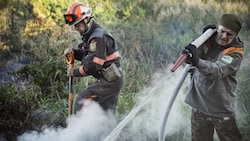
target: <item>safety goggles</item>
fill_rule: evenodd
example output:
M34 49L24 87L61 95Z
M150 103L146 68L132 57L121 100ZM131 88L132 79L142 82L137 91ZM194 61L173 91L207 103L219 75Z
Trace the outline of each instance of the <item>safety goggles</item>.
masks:
M66 24L72 25L77 19L78 17L76 15L72 14L65 14L64 17Z

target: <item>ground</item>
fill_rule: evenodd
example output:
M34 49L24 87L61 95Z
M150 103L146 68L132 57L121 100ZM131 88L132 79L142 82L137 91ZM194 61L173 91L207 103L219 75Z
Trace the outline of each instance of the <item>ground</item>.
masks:
M19 101L15 101L7 100L1 95L0 96L0 141L16 141L18 136L26 132L35 130L39 131L40 128L45 125L50 126L65 126L65 118L63 114L54 114L50 112L40 109L31 110L32 106Z

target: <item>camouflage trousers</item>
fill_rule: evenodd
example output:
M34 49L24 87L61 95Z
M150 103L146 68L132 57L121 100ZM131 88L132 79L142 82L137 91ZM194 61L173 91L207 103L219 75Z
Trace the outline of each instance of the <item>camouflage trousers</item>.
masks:
M192 141L213 141L213 137L214 133L215 130L220 140L221 141L242 141L242 137L238 128L234 117L216 117L205 114L196 110L192 110L191 122L192 132Z

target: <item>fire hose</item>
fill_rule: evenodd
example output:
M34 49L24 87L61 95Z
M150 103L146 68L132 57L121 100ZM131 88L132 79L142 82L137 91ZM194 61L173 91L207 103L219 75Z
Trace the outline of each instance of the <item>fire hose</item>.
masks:
M72 82L73 84L72 80L73 82L73 77L69 77L69 89L68 104L68 113L69 117L72 113L73 95L73 89ZM65 59L69 66L69 68L74 68L74 53L71 49L67 55L65 55Z
M127 116L121 121L119 123L113 130L103 141L112 141L116 140L122 130L136 115L146 104L156 92L158 90L159 90L162 85L164 81L169 79L169 75L163 75L165 76L161 78L161 79L148 93L138 105L139 106L137 106L131 110Z
M183 73L176 87L173 92L173 93L168 100L167 105L166 111L162 120L162 121L158 136L158 141L165 141L165 129L167 122L167 121L169 114L174 102L177 95L187 75L190 68L190 64L186 64L185 69L184 67ZM199 47L206 41L215 33L215 29L208 29L199 37L190 44L197 46L195 47ZM173 67L172 66L171 72L173 72L187 59L188 55L189 54L184 53L180 55L180 56L177 60Z

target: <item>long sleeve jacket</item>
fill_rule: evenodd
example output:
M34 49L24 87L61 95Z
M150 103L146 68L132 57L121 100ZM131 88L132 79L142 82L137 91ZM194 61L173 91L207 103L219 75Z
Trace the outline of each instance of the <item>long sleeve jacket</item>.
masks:
M74 55L75 59L81 61L81 66L77 69L78 75L83 76L91 75L98 79L102 77L101 69L108 67L111 63L115 63L119 68L120 66L120 58L115 42L114 38L105 30L93 20L89 29L82 37L83 42L79 45L77 50L74 50Z
M228 45L223 47L218 45L215 40L217 32L205 44L198 49L200 58L199 62L192 77L191 86L189 90L185 100L192 108L213 116L220 117L235 116L236 94L235 94L237 83L236 76L241 64L243 57L244 53L243 48L243 42L237 37Z

